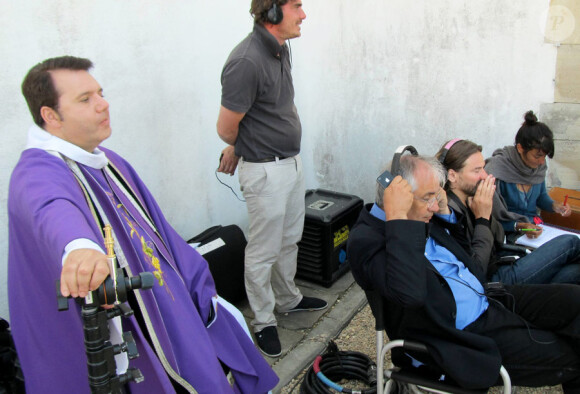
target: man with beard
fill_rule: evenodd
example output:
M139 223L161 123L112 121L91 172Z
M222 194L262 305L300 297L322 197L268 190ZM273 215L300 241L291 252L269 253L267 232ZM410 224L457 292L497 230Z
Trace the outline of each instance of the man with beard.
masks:
M497 254L504 241L504 231L500 223L492 216L493 198L495 191L495 178L484 170L485 163L481 146L467 140L456 139L446 142L436 155L447 171L446 189L450 208L454 211L457 217L457 233L453 235L460 239L462 244L472 257L486 272L489 280L511 284L580 283L580 239L573 235L562 235L544 244L533 252L510 263L502 264L502 258ZM531 231L526 234L530 237L537 237L541 231ZM530 229L538 226L527 223Z

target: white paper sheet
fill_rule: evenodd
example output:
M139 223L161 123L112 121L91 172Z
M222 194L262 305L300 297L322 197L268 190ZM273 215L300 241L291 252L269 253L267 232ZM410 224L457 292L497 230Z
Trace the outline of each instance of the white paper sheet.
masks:
M560 235L567 234L578 236L580 239L580 234L579 234L554 227L544 224L542 227L543 230L541 234L538 238L530 238L525 234L518 238L515 243L524 246L533 248L537 248L547 242L556 237Z

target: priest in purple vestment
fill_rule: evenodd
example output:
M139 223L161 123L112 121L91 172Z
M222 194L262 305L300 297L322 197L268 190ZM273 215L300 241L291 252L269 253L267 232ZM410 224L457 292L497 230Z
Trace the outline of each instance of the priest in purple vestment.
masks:
M12 330L28 393L54 392L89 393L89 387L80 307L74 302L66 312L58 312L55 291L55 281L61 279L61 291L64 296L84 297L102 283L109 274L102 229L102 223L112 225L118 263L130 277L148 270L156 277L152 290L136 291L130 303L136 314L129 318L115 318L109 322L112 342L119 342L121 331L132 331L140 356L130 362L123 352L115 357L118 374L130 367L140 368L146 380L140 384L130 383L126 388L129 393L241 393L265 393L276 385L278 378L260 354L242 327L220 302L206 261L179 236L166 220L155 200L135 171L121 156L99 146L111 133L109 107L99 83L87 72L92 66L90 60L66 56L46 60L32 68L24 79L22 89L35 123L29 130L27 145L11 176L8 205L9 217L9 261L8 268L9 302Z

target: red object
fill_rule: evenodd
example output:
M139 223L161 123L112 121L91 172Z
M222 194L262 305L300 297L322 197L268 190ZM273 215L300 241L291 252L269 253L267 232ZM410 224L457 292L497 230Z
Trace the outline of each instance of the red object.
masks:
M536 216L534 218L534 223L537 225L542 225L543 223L542 219L540 217Z
M567 203L568 197L567 193L565 196L563 205L565 206Z
M315 360L313 364L313 369L316 374L321 371L319 366L321 359L322 361L322 357L323 356L319 355L315 358Z

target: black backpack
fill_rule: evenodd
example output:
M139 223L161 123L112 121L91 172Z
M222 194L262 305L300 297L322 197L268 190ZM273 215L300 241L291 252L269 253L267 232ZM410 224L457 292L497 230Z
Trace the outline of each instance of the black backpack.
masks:
M0 394L21 394L25 393L24 380L16 352L15 346L12 337L8 322L2 318L0 318Z

